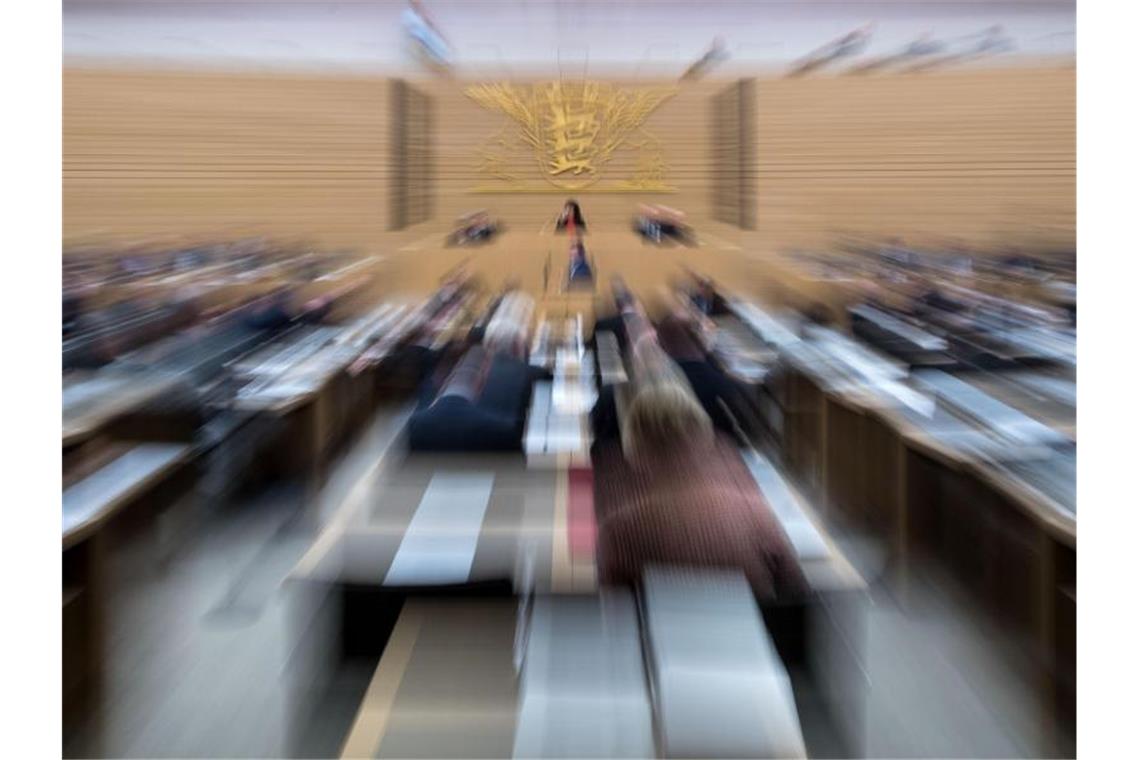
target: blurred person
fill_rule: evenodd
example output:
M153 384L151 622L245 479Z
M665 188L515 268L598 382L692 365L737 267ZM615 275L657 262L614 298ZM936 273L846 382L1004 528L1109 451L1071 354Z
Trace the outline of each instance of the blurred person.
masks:
M244 314L242 320L243 324L254 329L280 329L288 325L292 320L292 314L290 304L291 296L287 289L282 288L273 292L264 298L254 303Z
M719 316L728 313L728 307L724 299L718 292L712 280L706 277L698 277L690 295L690 300L697 311L706 316Z
M62 334L65 339L76 331L82 310L82 300L78 293L74 291L70 291L65 289L62 296Z
M575 199L569 199L565 203L556 220L556 230L561 231L569 229L570 233L579 233L585 231L586 225L579 205Z
M413 383L420 384L440 367L441 361L449 352L449 346L442 345L445 331L464 307L474 289L474 281L465 268L461 267L441 279L440 286L416 309L362 354L350 367L350 374L358 374L396 354L412 368Z
M480 211L460 219L458 228L449 237L449 243L459 245L482 242L488 240L497 233L499 227L487 211Z
M662 234L666 235L680 242L688 242L691 233L685 221L686 216L683 211L658 204L654 208Z
M660 321L656 327L658 343L683 373L699 403L718 431L735 438L738 434L738 426L753 416L745 393L719 365L710 354L684 318L671 314ZM741 439L740 444L748 443Z
M279 288L265 297L254 302L242 316L242 323L253 329L274 331L284 329L295 323L318 324L327 317L331 310L339 293L335 292L312 298L299 306L293 306L293 294L289 288Z
M803 311L806 320L806 324L821 327L833 327L836 321L830 308L821 302L814 302Z
M613 295L614 307L613 312L605 313L595 320L592 341L596 346L596 337L599 332L611 332L617 341L619 348L624 351L627 345L627 337L624 321L624 313L634 304L634 298L623 279L615 275L611 280L611 290Z
M686 244L691 240L690 230L684 222L685 214L681 211L664 206L643 204L639 206L638 213L635 217L635 230L644 237L657 243L661 242L665 236Z
M85 296L93 291L93 287L89 284L89 280L82 271L75 268L65 268L63 276L62 309L62 319L63 337L65 338L75 333L80 329L82 317L85 311Z
M742 569L759 599L783 598L803 593L806 585L793 549L734 444L718 432L685 381L662 353L650 360L648 351L621 414L620 446L603 440L595 450L595 486L600 515L598 542L599 582L608 585L638 585L643 569L653 564Z
M533 308L533 299L518 293L519 299L508 306L508 313L488 325L483 344L468 347L437 391L431 380L421 389L420 402L408 422L409 445L414 450L443 451L507 451L520 450L535 372L525 359L529 325L518 318Z
M586 250L584 244L579 237L572 243L570 251L570 262L568 270L568 280L570 283L587 281L588 282L593 280L593 273L589 263L586 257Z
M657 221L653 207L642 203L638 208L638 212L635 216L634 225L637 232L645 238L656 242L660 242L662 233L660 225Z

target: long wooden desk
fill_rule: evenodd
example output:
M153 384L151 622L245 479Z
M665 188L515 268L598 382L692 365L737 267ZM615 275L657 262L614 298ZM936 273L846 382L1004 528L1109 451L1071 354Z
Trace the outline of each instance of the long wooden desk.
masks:
M1019 392L1027 377L1008 378L986 374L976 388L961 377L934 375L938 388L915 380L894 363L859 354L866 349L844 346L840 353L829 352L810 337L782 349L785 362L776 393L783 405L781 448L786 463L832 515L880 535L891 554L894 583L905 601L913 560L919 555L934 557L950 569L988 610L1026 640L1042 668L1048 722L1055 720L1054 706L1071 702L1075 663L1061 645L1075 631L1075 595L1064 596L1062 589L1076 586L1075 433L1064 379L1029 377L1044 390L1034 399ZM964 395L992 392L988 402L979 395L979 418L961 414L939 396L965 382ZM997 436L988 428L987 414L1011 419L1008 437ZM1017 421L1016 415L1027 413L1038 420ZM1059 717L1071 722L1072 711Z
M178 384L178 378L168 373L138 373L97 372L72 375L65 378L63 396L62 444L65 449L77 445L98 434L103 428L122 416L160 397Z
M98 469L65 488L62 497L63 655L63 689L66 707L80 698L97 692L102 676L106 588L104 564L108 530L120 516L145 503L153 507L155 513L147 516L157 519L173 507L191 491L196 475L190 464L191 449L189 445L164 443L129 443L116 446Z
M320 624L306 626L302 660L327 663L339 656L383 656L374 685L346 745L345 756L500 754L508 750L514 730L516 694L510 660L517 596L571 594L591 599L597 592L592 535L593 527L591 483L575 478L571 467L528 468L522 455L428 455L393 452L370 479L355 492L290 575L295 602ZM866 584L833 544L809 505L765 458L749 453L749 464L763 493L790 535L814 594L802 603L766 606L763 615L784 660L796 670L796 688L813 690L845 745L857 756L864 742L861 691L866 688L862 638ZM456 668L477 654L482 678L456 692L457 703L441 695L437 674L451 661ZM429 656L414 639L430 629L431 652L448 641L447 652ZM427 715L433 716L431 736L423 737ZM585 489L591 498L584 501L575 494ZM311 652L313 640L324 651Z

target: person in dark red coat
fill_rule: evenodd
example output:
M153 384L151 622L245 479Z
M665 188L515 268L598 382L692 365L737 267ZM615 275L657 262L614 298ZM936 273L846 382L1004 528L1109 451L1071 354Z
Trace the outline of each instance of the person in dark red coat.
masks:
M621 406L621 438L594 448L595 501L599 522L598 551L599 582L614 585L637 585L645 568L656 564L740 569L746 574L759 600L800 596L807 587L794 550L731 439L716 431L682 375L663 352L642 347L631 389Z

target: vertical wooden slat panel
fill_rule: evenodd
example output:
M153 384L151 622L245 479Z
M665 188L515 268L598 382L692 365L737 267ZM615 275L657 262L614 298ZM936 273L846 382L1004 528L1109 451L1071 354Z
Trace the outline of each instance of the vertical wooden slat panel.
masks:
M409 172L408 149L408 115L409 87L404 80L393 80L391 88L391 100L389 112L390 123L389 144L392 179L388 230L399 230L408 226L408 176Z
M756 79L743 79L738 84L739 93L738 97L739 107L738 121L739 125L738 202L740 210L738 225L750 231L756 228L756 214L757 194L756 190L757 172L756 156L757 150L757 133L756 124L758 116L756 102Z

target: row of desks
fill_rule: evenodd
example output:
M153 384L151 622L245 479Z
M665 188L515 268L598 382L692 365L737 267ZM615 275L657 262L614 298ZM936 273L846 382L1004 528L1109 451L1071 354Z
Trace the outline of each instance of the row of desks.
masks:
M591 482L576 480L568 460L560 467L529 467L521 455L410 455L398 449L392 452L327 528L291 574L290 588L309 621L298 650L323 649L307 659L328 663L331 651L350 656L382 656L374 683L358 717L359 728L347 737L343 756L494 756L512 742L523 705L512 666L521 611L517 599L597 600ZM764 610L776 644L796 668L795 688L822 693L836 728L856 754L862 741L859 690L866 687L860 635L864 582L828 538L809 506L766 460L759 456L753 467L765 496L787 526L814 594L806 603ZM297 677L308 689L320 681L309 673ZM309 639L315 629L325 635Z
M306 622L297 648L299 661L319 664L298 674L298 682L312 692L337 656L380 657L378 668L343 748L343 757L542 755L604 745L604 755L645 749L645 735L625 743L614 735L574 736L575 731L603 731L630 703L610 704L613 694L596 691L591 700L620 712L588 719L562 695L528 693L527 680L517 669L526 649L533 616L570 615L543 635L560 636L559 652L568 656L572 650L618 667L641 666L643 657L634 614L629 640L634 654L612 661L580 626L593 617L611 593L597 587L592 474L588 460L575 454L588 446L588 424L577 420L582 439L569 449L538 458L521 454L424 454L393 447L356 488L291 574L289 586ZM770 461L752 451L745 454L759 486L788 531L814 592L804 603L766 608L763 614L782 658L793 666L792 686L799 691L818 691L842 740L857 755L862 744L861 689L867 688L860 635L865 583L830 540L812 509ZM569 404L580 414L582 405L554 393L553 383L537 383L527 438L537 441L542 423ZM564 345L579 361L562 368L562 382L573 384L595 372L593 351L588 362ZM602 374L619 383L624 375L607 340ZM540 339L532 359L549 354L559 375L558 347L545 353ZM678 711L669 724L681 726L692 704ZM650 714L647 695L636 709ZM558 717L543 711L560 704Z
M139 355L65 384L63 426L65 485L63 496L63 549L65 625L64 680L69 701L98 692L102 661L102 636L105 601L104 559L110 526L126 513L152 521L189 508L210 449L221 444L202 431L147 440L131 436L142 429L120 424L148 407L161 406L178 396L196 396L196 373L215 383L218 371L228 375L237 388L225 414L272 418L284 423L264 454L281 458L290 472L306 475L312 488L318 486L329 451L372 413L384 365L356 375L347 371L350 363L382 337L391 337L393 348L401 344L397 332L410 308L408 304L385 304L347 326L302 327L266 344L255 330L217 337L223 343L212 347L188 335L161 354L169 360L156 367ZM227 459L235 452L220 450Z
M914 373L832 331L808 327L802 340L782 333L780 370L771 384L780 423L774 429L785 464L834 517L880 536L890 553L893 583L905 601L916 559L932 557L951 569L983 606L1025 640L1041 666L1046 722L1074 720L1076 539L1074 383L1064 372L1022 371L1010 374L953 375L938 371ZM773 333L770 316L756 321L754 306L736 304L741 319L755 322L757 334Z
M342 749L341 757L805 757L805 749L791 681L746 586L736 578L686 579L655 572L638 603L627 590L605 590L600 595L548 596L521 599L412 599L405 605Z

